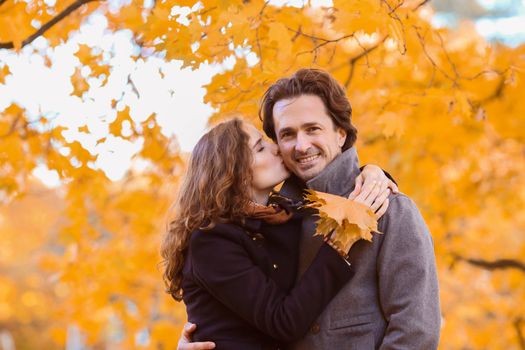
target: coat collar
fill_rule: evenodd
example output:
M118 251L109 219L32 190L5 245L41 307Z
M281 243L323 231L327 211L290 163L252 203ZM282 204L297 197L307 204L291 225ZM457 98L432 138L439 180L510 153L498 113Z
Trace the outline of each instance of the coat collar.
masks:
M355 179L360 173L358 156L355 146L345 151L335 158L332 162L328 164L322 172L305 183L297 177L293 175L283 184L280 193L285 196L297 200L301 200L304 189L312 189L318 191L339 195L346 195L352 191L355 186Z
M302 204L302 201L294 201L289 197L284 197L278 193L274 192L269 197L268 204L276 204L293 215L287 220L293 220L299 217L301 215L297 212ZM265 221L264 219L246 216L240 224L246 230L254 232L260 230Z

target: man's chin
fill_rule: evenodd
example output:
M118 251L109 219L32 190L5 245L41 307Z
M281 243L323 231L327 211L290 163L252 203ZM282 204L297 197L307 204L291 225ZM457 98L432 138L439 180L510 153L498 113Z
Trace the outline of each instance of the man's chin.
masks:
M308 169L303 169L297 168L295 172L294 172L296 176L297 176L302 180L306 182L316 177L322 171L316 168L318 167L313 167Z
M286 167L290 173L291 174L293 174L305 182L315 177L321 172L323 167L319 164L314 165L314 166L307 168L305 168L299 164L295 162L291 162L287 164L285 161L285 163Z

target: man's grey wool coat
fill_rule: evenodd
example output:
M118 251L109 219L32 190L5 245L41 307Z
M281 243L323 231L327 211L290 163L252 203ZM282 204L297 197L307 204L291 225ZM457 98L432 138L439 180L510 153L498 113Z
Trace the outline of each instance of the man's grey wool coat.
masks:
M382 349L431 350L438 347L441 317L438 284L433 243L430 233L419 211L413 201L404 194L391 194L388 211L380 218L378 228L383 234L374 234L372 242L360 240L351 248L349 257L356 274L329 304L304 338L290 348L296 350L329 350L333 349L362 350ZM284 183L280 194L300 201L306 188L347 197L355 186L355 179L359 173L359 163L356 150L353 146L337 157L316 177L303 184L293 177ZM313 260L322 242L319 237L314 237L316 216L310 216L303 221L298 279Z

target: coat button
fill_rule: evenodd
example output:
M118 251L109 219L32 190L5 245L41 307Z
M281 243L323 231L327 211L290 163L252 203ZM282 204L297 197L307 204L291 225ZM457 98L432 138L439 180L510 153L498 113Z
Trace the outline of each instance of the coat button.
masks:
M320 331L320 325L318 323L314 323L311 327L310 329L310 333L314 334L318 334Z
M273 264L273 268L276 269L278 269L278 265L277 264Z

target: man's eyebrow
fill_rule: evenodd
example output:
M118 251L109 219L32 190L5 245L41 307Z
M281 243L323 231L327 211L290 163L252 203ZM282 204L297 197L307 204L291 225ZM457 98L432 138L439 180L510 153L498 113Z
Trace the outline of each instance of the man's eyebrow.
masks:
M281 134L285 132L289 132L293 131L293 128L289 127L286 127L284 128L280 130L279 129L279 134Z
M306 123L301 126L305 128L306 128L314 126L318 126L319 124L320 123L312 122L308 122L310 123Z
M309 123L305 123L300 126L302 128L307 128L315 126L319 126L320 124L316 122L307 122ZM279 130L278 134L280 135L285 132L292 132L295 130L291 127L286 127L280 130Z

